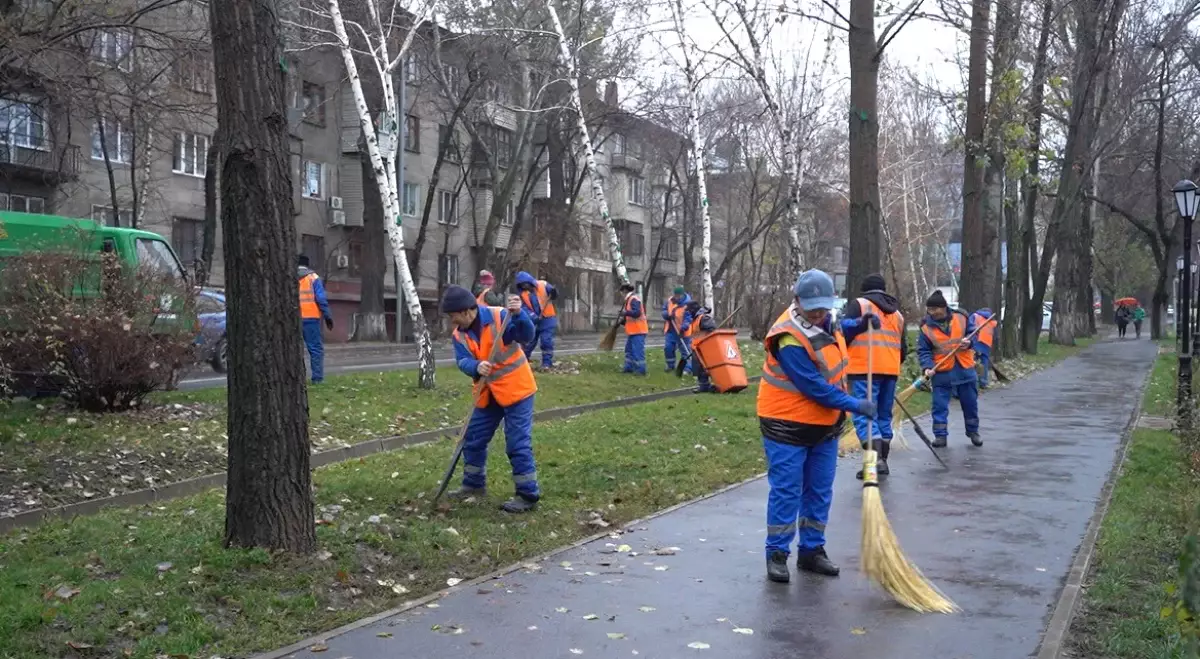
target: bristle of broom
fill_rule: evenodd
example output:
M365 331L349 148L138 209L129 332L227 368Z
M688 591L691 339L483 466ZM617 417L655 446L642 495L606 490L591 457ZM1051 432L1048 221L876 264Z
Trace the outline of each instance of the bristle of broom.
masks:
M922 613L952 613L960 610L958 606L946 597L924 577L920 570L905 557L887 518L880 495L876 467L877 458L875 450L863 451L863 509L862 542L860 568L867 577L876 583L901 605Z
M845 456L857 452L861 450L861 443L858 437L856 428L851 424L842 434L839 438L838 450L840 456ZM893 447L897 447L903 450L912 450L904 436L902 429L902 422L899 416L895 416L893 424Z
M599 345L599 349L603 351L610 351L614 349L618 326L614 324L602 338Z

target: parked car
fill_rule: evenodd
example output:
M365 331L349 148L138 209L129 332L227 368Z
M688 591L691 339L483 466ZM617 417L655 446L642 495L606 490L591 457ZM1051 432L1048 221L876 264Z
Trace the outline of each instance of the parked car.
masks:
M204 288L196 291L196 311L200 329L195 342L197 346L200 361L209 362L215 372L222 373L227 372L226 299L223 290Z

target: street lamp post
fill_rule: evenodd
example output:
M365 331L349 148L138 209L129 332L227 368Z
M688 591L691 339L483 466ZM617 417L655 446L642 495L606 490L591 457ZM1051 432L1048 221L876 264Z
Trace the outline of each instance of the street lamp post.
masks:
M1183 278L1185 277L1184 264L1184 260L1181 254L1176 261L1176 282L1174 303L1175 307L1175 327L1176 333L1177 351L1183 349L1178 345L1182 334L1181 330L1183 322L1187 322L1184 318L1183 320L1181 303L1183 296Z
M1181 428L1191 429L1192 353L1187 349L1191 343L1189 339L1191 328L1191 275L1193 240L1192 235L1192 224L1197 208L1197 194L1198 186L1190 180L1183 180L1176 184L1173 189L1180 217L1184 221L1183 236L1183 281L1179 312L1184 320L1181 324L1182 332L1178 357L1178 383L1177 396L1178 418Z

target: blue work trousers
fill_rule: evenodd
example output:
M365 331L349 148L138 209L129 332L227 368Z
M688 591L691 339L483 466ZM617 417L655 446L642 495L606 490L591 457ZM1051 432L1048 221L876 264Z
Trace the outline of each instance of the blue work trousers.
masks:
M680 352L680 358L684 358L686 351L690 351L691 342L689 337L681 337L672 330L665 335L664 351L666 364L665 371L674 371L676 364L676 350ZM690 373L693 371L690 364L683 372Z
M703 391L710 391L714 389L706 369L703 365L694 351L693 352L688 367L697 379L698 387Z
M506 443L506 452L511 466L516 492L524 498L536 501L540 496L532 447L532 434L534 403L533 394L510 406L502 407L492 399L487 407L476 408L469 422L463 450L464 466L463 486L467 488L484 488L486 484L486 472L488 445L503 420Z
M952 395L958 399L962 409L966 433L977 433L979 428L977 381L969 381L956 385L934 386L932 392L932 412L933 430L935 437L948 437L949 403Z
M791 542L799 535L798 550L803 553L822 548L825 543L825 531L831 505L838 455L838 443L836 435L833 435L811 448L787 444L764 438L763 442L768 466L768 480L770 491L767 506L767 533L765 547L767 556L776 551L790 553Z
M548 369L553 366L553 360L557 322L556 318L538 320L535 336L529 343L523 346L527 359L532 359L532 352L540 345L542 356L542 367Z
M872 383L872 391L871 400L876 402L878 411L877 418L871 422L872 430L870 439L880 439L885 442L890 442L893 437L893 410L895 399L897 380L896 376L874 376ZM866 435L867 431L868 420L866 416L854 414L853 421L860 443L865 443L868 439ZM851 379L853 397L865 399L867 396L867 379Z
M303 319L302 324L302 333L306 348L309 355L311 371L311 379L313 383L323 382L323 372L324 350L320 319Z
M623 373L634 373L646 376L647 372L646 356L645 352L646 334L627 335L625 346L625 359Z

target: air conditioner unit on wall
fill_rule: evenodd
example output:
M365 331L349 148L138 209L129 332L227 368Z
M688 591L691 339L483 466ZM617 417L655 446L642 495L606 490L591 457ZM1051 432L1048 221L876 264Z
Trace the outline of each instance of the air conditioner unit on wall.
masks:
M337 210L343 210L343 198L338 196L330 196L329 199L329 205L330 209Z
M345 226L346 222L346 215L344 211L340 210L334 210L330 212L330 217L329 224L335 226Z

